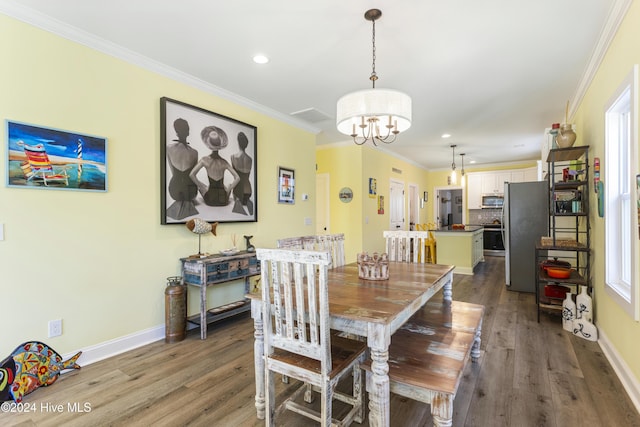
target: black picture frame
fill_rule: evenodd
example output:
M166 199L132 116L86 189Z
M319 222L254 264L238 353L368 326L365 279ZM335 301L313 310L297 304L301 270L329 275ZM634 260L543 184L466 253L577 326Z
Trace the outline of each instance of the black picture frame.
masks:
M295 172L293 169L284 167L278 167L278 203L291 204L295 204Z
M214 112L163 96L160 100L161 129L160 160L161 224L184 224L191 219L199 218L208 222L256 222L258 218L257 183L257 127Z

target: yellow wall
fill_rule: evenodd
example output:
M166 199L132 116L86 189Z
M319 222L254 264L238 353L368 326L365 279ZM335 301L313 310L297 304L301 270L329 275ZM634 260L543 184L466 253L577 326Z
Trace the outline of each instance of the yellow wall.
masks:
M231 245L230 234L255 236L252 242L257 246L274 246L278 236L313 234L302 218L315 216L315 136L229 101L167 78L10 18L0 14L0 45L5 65L0 68L0 116L7 119L106 137L108 141L108 193L10 188L0 185L0 223L4 224L5 238L0 244L0 287L4 319L0 355L8 355L21 341L43 340L63 354L164 324L164 290L167 276L179 275L179 258L197 252L198 238L181 225L159 225L160 193L160 97L165 96L229 116L258 127L258 223L220 224L217 237L202 236L203 251L215 252ZM278 164L296 170L296 203L292 205L277 204L276 189ZM210 289L210 294L220 303L242 298L242 287L237 284ZM47 321L63 318L63 336L47 339ZM6 148L0 151L0 176L6 175ZM196 313L198 300L194 288L190 293L190 314ZM311 194L309 203L300 201L301 193ZM3 130L1 140L4 148L6 135Z
M624 79L630 72L634 64L640 63L640 3L633 2L575 116L574 121L577 126L577 145L591 145L590 158L600 157L601 165L605 165L604 144L604 110L610 99ZM592 192L590 202L592 232L593 264L592 281L595 288L595 312L598 326L606 335L635 376L636 381L640 380L640 324L629 317L605 292L604 281L604 220L598 217L596 200ZM640 262L637 258L632 264L638 268ZM604 166L602 166L601 176L604 176ZM638 241L634 239L637 247Z
M389 230L389 187L391 179L403 181L407 193L410 184L416 184L420 194L427 189L427 171L405 161L368 146L358 146L352 143L338 146L320 146L317 150L318 173L329 173L330 179L331 233L345 233L345 251L347 263L355 261L357 253L362 251L375 252L384 252L383 230ZM377 182L377 195L384 196L384 214L378 215L378 198L370 198L368 192L370 178L375 178ZM352 203L343 203L338 200L337 193L345 186L353 189L354 197ZM426 222L427 206L419 210L420 222ZM408 209L405 207L405 223L408 223ZM402 174L393 172L394 168L402 171Z

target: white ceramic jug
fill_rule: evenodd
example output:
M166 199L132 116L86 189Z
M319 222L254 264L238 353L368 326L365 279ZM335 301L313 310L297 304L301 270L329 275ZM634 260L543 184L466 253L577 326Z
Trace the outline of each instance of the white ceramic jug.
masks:
M573 333L573 324L576 317L576 305L572 299L572 295L569 291L563 301L562 319L563 329L564 329Z
M576 296L576 301L577 319L583 319L587 321L592 322L593 317L592 312L592 301L591 297L587 294L587 286L582 286L581 292Z

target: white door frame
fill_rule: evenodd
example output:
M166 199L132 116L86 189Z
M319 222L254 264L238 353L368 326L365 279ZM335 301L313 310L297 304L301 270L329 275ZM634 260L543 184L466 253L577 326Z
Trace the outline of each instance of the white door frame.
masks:
M433 222L435 222L437 227L439 225L437 221L439 210L439 206L440 200L438 196L440 191L462 190L462 223L466 225L466 199L464 189L464 187L460 186L447 186L443 187L434 187L434 194L433 205L434 209Z

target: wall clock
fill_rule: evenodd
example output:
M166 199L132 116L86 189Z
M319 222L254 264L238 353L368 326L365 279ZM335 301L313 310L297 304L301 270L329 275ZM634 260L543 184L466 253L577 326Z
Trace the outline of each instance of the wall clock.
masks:
M348 187L343 187L339 192L339 199L344 203L350 203L353 198L353 191Z

